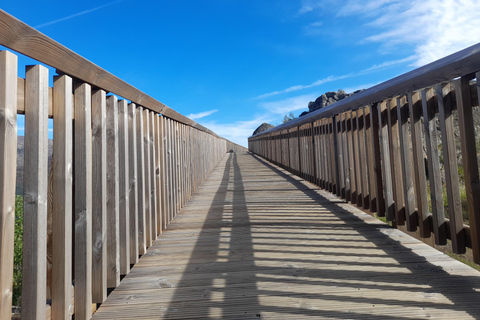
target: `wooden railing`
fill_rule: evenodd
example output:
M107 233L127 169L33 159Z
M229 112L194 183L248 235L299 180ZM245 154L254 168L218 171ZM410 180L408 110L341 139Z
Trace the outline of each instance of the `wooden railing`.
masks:
M209 130L169 108L4 12L0 10L0 44L56 68L59 75L54 77L53 88L49 87L48 69L41 65L27 66L25 79L17 78L17 55L8 51L0 52L0 306L0 320L11 319L15 207L15 186L17 142L17 113L25 114L24 210L22 319L69 319L73 313L76 319L90 319L92 307L105 301L108 290L119 285L121 277L125 275L173 218L224 155L230 150L243 148L215 135ZM50 175L48 171L48 117L53 118L53 159Z
M480 264L480 185L476 145L479 133L475 131L473 108L478 107L480 68L480 43L464 50L376 86L333 104L249 138L249 150L311 182L378 216L385 217L395 226L408 232L416 231L420 237L429 238L433 235L436 244L445 245L450 238L454 253L464 253L467 247L472 248L475 262ZM464 190L468 212L468 225L462 217L462 195L460 190ZM461 146L461 151L456 152L457 146Z

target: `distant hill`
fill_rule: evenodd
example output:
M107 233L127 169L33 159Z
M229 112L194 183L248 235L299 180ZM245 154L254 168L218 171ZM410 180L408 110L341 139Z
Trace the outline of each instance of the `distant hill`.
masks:
M16 195L23 195L23 189L24 167L24 156L25 140L25 136L17 136L17 161L16 184L16 189L15 191ZM48 164L50 168L50 165L53 153L53 140L48 140Z

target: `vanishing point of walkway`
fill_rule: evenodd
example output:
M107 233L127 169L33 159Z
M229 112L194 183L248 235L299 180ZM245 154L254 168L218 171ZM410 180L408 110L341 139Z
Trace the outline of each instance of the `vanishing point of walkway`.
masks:
M307 318L356 319L457 319L480 318L480 273L456 261L415 239L378 221L367 214L283 170L247 153L229 153L160 237L140 260L94 315L94 319L299 319Z

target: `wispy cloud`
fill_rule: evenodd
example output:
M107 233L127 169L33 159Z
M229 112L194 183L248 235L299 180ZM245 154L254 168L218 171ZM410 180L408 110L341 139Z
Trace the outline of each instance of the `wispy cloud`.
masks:
M314 100L319 96L316 94L308 94L306 95L302 95L280 100L267 102L263 102L259 104L260 107L266 110L270 113L277 115L284 115L294 111L302 110L306 111L308 106L309 102Z
M292 86L283 90L275 91L263 94L252 99L261 99L277 95L306 89L322 85L323 84L339 80L346 79L363 75L385 68L396 65L405 63L414 60L417 56L409 56L409 57L401 59L386 61L382 63L374 65L366 69L360 70L360 71L339 76L333 75L327 77L316 81L310 84L306 85L298 85Z
M199 119L206 117L218 111L218 109L214 109L214 110L207 111L188 115L186 116L192 120Z
M346 0L333 2L333 0L304 0L300 9L298 15L314 12L323 12L327 11L336 15L339 19L355 17L364 22L363 27L366 35L364 41L380 43L386 52L393 52L398 46L405 45L413 47L415 55L412 61L414 66L421 66L474 44L480 42L480 35L474 26L480 22L480 1L476 0Z
M116 0L100 6L90 9L79 12L65 17L54 20L35 26L33 27L36 29L42 28L51 25L71 19L80 16L99 10L111 5L112 5L120 2L124 0Z

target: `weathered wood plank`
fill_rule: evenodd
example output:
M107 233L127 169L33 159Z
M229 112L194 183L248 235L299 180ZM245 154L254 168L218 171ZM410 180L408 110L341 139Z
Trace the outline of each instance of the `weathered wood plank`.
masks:
M475 130L469 92L468 93L469 83L469 78L463 76L462 78L454 80L460 135L462 154L462 163L464 171L464 176L467 198L468 211L472 245L473 256L476 263L480 263L480 182L477 158L475 134ZM480 72L476 74L480 76Z
M136 110L136 135L137 153L136 157L137 165L137 197L138 219L138 254L141 255L145 254L146 250L146 226L145 203L145 183L144 140L144 129L143 108L139 106Z
M92 303L103 303L107 297L107 203L107 162L104 160L107 158L106 127L106 92L100 89L94 91L92 97L92 192L95 195L92 200L92 263Z
M387 105L391 101L383 101L377 105L377 112L379 148L381 161L381 171L383 190L383 205L385 209L385 216L388 221L395 221L395 213L396 211L393 197L392 174L392 165L390 157L390 147L391 149L390 139L388 131L388 110Z
M150 196L151 205L150 203L151 213L151 228L152 242L157 238L157 228L158 214L157 209L156 186L156 161L155 138L156 133L155 131L156 127L154 115L154 111L149 111L149 123L150 127L149 136L150 162L150 179L151 183Z
M129 152L128 129L128 103L125 99L118 102L118 153L119 159L118 163L119 169L119 249L120 271L120 275L126 275L130 270L130 225L129 184Z
M430 186L431 203L433 223L433 231L435 239L435 244L439 245L443 245L447 244L446 228L444 210L443 191L440 167L440 162L438 153L437 132L437 127L436 123L434 94L433 89L422 89L421 91L424 127L428 166L428 175Z
M53 159L53 214L52 218L53 224L52 238L59 241L53 241L52 290L52 319L69 319L72 299L71 285L72 273L72 238L73 196L72 192L73 172L73 134L72 115L73 111L72 98L72 79L67 76L59 76L54 78L54 106Z
M139 236L139 209L137 205L139 203L137 190L138 186L137 161L137 131L136 106L134 103L130 103L128 107L128 141L129 147L128 151L129 175L129 212L130 220L129 225L130 229L129 233L130 241L130 263L133 264L137 263L139 255L139 246L138 242Z
M112 288L117 287L120 282L120 265L119 214L119 169L118 165L119 161L118 130L118 101L117 97L112 95L107 98L106 118L107 132L107 222L107 287Z
M144 157L144 196L145 224L146 246L147 248L151 246L153 237L152 232L151 224L152 220L151 199L151 172L150 145L150 123L149 110L144 108L143 113L143 118L144 122L143 131Z
M462 209L459 185L458 169L456 153L456 144L454 132L454 119L452 111L452 102L450 98L448 85L445 87L440 84L435 87L438 103L440 128L442 139L442 146L445 175L445 181L447 194L448 214L450 221L450 238L452 242L452 250L456 253L462 253L466 252L465 245L465 231L463 225Z
M23 239L23 259L22 292L22 318L27 319L44 319L46 312L47 238L47 202L48 150L48 69L43 66L38 65L26 67L25 92L25 145L24 170Z
M74 290L75 319L90 319L92 307L92 161L92 139L91 124L92 120L91 113L92 109L91 104L92 98L90 85L85 83L79 83L75 85L75 103L74 107L75 117L75 130L74 134L75 162L75 199L74 226L75 239L74 262L75 263L74 274L75 283Z
M421 119L422 113L420 97L420 93L416 92L407 94L410 117L411 136L413 161L414 179L414 187L416 198L417 215L420 234L420 236L426 238L430 237L431 230L428 221L429 213L427 197L427 193L426 176L424 163L422 139L422 126Z

